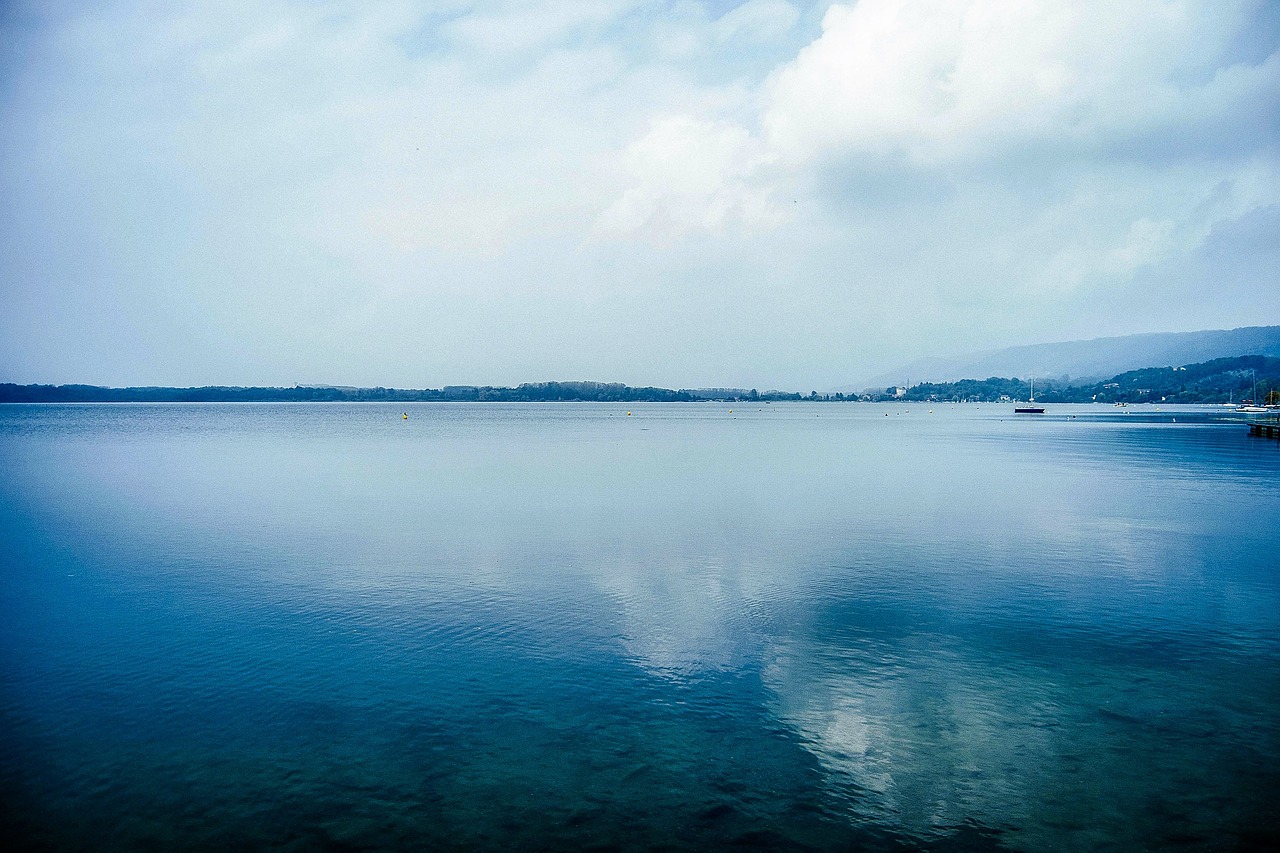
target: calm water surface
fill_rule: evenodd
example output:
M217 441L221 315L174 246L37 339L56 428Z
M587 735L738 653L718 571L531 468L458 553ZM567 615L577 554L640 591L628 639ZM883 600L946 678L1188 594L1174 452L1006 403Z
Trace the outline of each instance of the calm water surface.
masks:
M1208 410L1052 406L1047 416L1015 418L1007 406L637 404L213 405L0 406L0 830L30 849L617 849L1018 850L1251 849L1280 845L1280 445Z

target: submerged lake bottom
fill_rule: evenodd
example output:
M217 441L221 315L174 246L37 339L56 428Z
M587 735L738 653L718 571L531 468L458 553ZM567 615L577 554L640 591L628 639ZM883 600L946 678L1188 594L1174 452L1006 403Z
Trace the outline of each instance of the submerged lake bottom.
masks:
M1280 441L1255 437L1221 408L1054 406L1034 417L992 404L344 404L4 405L0 413L0 826L14 847L32 850L1241 850L1280 849Z

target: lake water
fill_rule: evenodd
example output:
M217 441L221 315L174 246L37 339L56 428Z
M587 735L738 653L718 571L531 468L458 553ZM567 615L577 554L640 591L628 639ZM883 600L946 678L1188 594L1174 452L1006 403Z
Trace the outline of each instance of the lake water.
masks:
M1280 844L1280 441L1257 438L1209 409L1051 407L1049 415L1013 417L1009 405L713 404L138 405L0 406L0 819L5 837L31 849L608 849L1027 850L1252 849Z

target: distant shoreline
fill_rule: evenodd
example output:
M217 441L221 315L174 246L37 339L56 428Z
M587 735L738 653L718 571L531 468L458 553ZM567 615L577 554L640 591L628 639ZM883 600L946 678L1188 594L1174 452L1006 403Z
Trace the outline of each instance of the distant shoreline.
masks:
M527 383L513 387L459 385L433 389L367 388L331 385L279 387L231 386L172 387L159 386L108 387L78 384L54 385L0 383L0 403L90 403L127 402L152 403L191 402L613 402L766 402L799 401L819 402L1006 403L1029 399L1032 390L1027 379L993 377L869 390L862 393L811 393L733 388L672 389L585 381ZM1037 403L1226 403L1280 396L1280 358L1245 354L1177 367L1154 367L1122 373L1107 380L1072 386L1067 379L1037 378L1034 390Z
M620 384L581 382L526 383L515 387L491 386L449 386L439 389L364 388L327 386L264 387L240 386L165 387L161 386L109 387L85 385L32 385L0 384L0 403L81 403L342 402L633 402L772 401L828 398L824 397L803 398L799 393L732 389L676 390L652 387L632 387Z

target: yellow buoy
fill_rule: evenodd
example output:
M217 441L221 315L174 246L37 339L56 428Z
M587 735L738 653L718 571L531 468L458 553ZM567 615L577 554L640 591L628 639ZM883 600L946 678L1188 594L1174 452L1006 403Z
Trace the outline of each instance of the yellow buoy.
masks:
M404 419L408 419L408 417L407 413L402 413L403 420Z
M627 416L631 416L632 413L629 410L627 413Z

